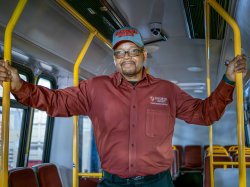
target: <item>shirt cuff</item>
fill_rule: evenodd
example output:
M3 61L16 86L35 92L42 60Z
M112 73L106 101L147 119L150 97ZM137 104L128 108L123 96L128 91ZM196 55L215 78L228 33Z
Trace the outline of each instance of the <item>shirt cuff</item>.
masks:
M227 102L231 102L233 99L233 94L235 87L234 85L228 84L225 80L224 82L223 78L215 90L215 93L218 93L221 97L222 98Z
M32 93L33 88L32 90L31 86L32 85L26 82L26 81L22 80L22 84L21 88L17 91L11 91L11 92L14 96L17 101L21 100L20 99L29 97L30 93Z
M230 81L226 76L225 73L222 79L227 83L231 85L235 85L235 82L234 81Z

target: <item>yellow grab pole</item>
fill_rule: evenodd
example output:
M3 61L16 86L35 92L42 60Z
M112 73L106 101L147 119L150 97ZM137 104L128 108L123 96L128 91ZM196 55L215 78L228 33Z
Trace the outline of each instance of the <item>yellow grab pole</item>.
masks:
M72 176L73 187L78 187L78 170L79 172L78 163L78 159L79 155L78 150L78 116L73 116L73 178ZM76 86L77 87L79 83L79 68L82 61L93 39L97 32L95 31L93 32L91 32L86 41L75 63L74 68L73 77L74 75L74 86Z
M236 97L237 107L236 105L237 111L237 115L238 135L239 157L239 187L246 187L246 173L245 152L245 148L244 150L245 144L244 126L243 99L243 88L242 73L236 73ZM234 48L235 56L240 55L241 55L241 37L240 30L237 24L233 18L214 0L207 0L207 3L212 7L220 14L222 18L226 20L228 24L232 27L234 34Z
M2 112L2 136L1 134L2 140L1 152L2 154L0 168L0 187L4 187L8 186L8 161L9 141L9 122L10 102L10 82L4 82L3 85L3 91ZM27 2L27 0L20 0L17 5L11 18L10 19L6 28L4 42L4 60L7 60L11 65L11 51L12 37L12 33L15 26Z
M94 27L84 18L73 8L68 4L66 0L55 0L64 8L79 21L91 32L95 32L97 29ZM104 43L111 48L113 48L110 46L112 46L110 42L101 34L98 31L96 34L97 39L98 38Z
M207 96L210 96L211 92L210 66L210 7L207 3L207 1L206 0L204 4L205 20L204 18L205 24L205 32L206 50L206 73L207 79L206 77L207 89ZM214 176L213 157L213 129L211 124L209 127L209 142L210 148L209 148L211 155L209 158L210 160L210 186L213 187L214 187Z

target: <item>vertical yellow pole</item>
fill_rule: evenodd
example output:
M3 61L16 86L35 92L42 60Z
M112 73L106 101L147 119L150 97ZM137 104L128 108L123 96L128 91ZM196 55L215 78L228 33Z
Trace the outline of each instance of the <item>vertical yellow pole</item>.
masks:
M78 144L78 116L73 116L73 178L72 176L73 187L77 187L79 186L78 181L79 181L78 177L79 167L78 158L79 160L79 156L78 149L79 151ZM74 74L73 72L74 80L74 86L76 86L77 87L79 83L79 68L82 61L93 39L97 32L95 31L96 32L91 32L87 39L87 40L82 49L75 63L74 68Z
M206 50L206 73L207 79L206 77L207 89L207 96L210 96L211 92L210 66L210 7L207 2L206 0L204 3L205 27L205 32ZM210 154L210 183L211 187L214 187L214 176L213 157L213 130L212 126L213 125L209 126L209 136Z
M10 82L4 82L3 85L3 91L2 112L2 136L1 134L2 139L1 154L2 152L1 162L0 167L1 165L0 176L0 187L7 187L8 185L8 161L9 141L9 122L10 102ZM12 16L6 28L4 42L4 60L7 60L11 65L11 51L12 45L11 47L12 41L12 33L15 26L27 2L27 0L20 0L18 3L17 7L16 7Z
M236 97L237 107L236 105L237 111L237 115L238 135L239 157L239 187L246 187L246 173L245 152L245 141L244 126L244 122L243 95L243 86L242 73L236 73ZM215 9L227 22L232 28L234 33L234 48L235 56L240 55L241 55L241 36L239 28L237 24L233 18L214 0L208 0L209 5Z

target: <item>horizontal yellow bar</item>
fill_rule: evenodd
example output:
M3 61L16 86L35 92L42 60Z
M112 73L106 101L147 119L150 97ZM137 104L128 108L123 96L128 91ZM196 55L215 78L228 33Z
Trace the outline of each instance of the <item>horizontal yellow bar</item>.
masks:
M213 165L239 165L239 162L213 162ZM246 165L250 165L250 162L246 162L245 161Z
M102 178L103 176L103 174L101 173L78 173L78 176L85 177L98 178Z

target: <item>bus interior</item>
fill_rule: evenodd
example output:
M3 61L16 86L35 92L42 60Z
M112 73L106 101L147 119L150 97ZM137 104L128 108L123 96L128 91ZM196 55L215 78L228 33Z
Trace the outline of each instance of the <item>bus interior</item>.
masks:
M233 102L227 107L223 117L212 126L212 142L213 148L209 147L210 141L209 127L189 124L180 120L176 119L173 141L173 153L175 158L171 168L172 179L176 187L208 187L212 186L219 187L250 187L250 75L249 71L250 45L250 0L109 0L29 0L25 5L11 36L11 64L18 69L22 78L26 81L53 89L60 89L74 85L74 65L77 60L82 49L92 32L94 36L79 67L79 80L84 80L100 75L107 75L113 73L115 69L112 49L110 45L113 32L122 27L131 26L137 28L141 33L148 55L145 66L151 75L171 81L192 96L203 99L208 96L207 79L209 73L212 91L214 90L224 75L226 68L225 63L235 57L235 38L234 31L220 15L211 6L210 17L209 61L210 68L207 72L206 60L207 56L204 3L216 2L234 19L240 29L241 37L241 52L247 56L248 72L242 83L244 127L243 140L241 147L239 143L237 115L237 100L235 92ZM68 118L60 117L49 117L45 112L21 105L10 94L9 130L8 153L3 153L3 125L1 120L1 149L0 156L8 155L8 186L17 187L27 179L19 176L28 176L30 182L23 186L44 186L43 180L51 180L46 187L54 186L61 187L96 187L101 179L102 170L95 143L91 120L86 116L78 116L78 170L79 175L72 178L75 166L73 151L74 133L73 117ZM0 59L5 58L4 53L6 45L5 35L7 26L18 3L26 0L1 0L0 5ZM237 164L219 164L213 166L214 170L210 170L210 156L214 154L214 161L220 162L239 163L239 152L240 146L244 151L246 182L242 182L239 177L239 168ZM0 162L0 187L5 187L1 182L4 176L3 169L4 162ZM1 117L3 112L3 105L1 101ZM2 86L0 100L3 100Z

